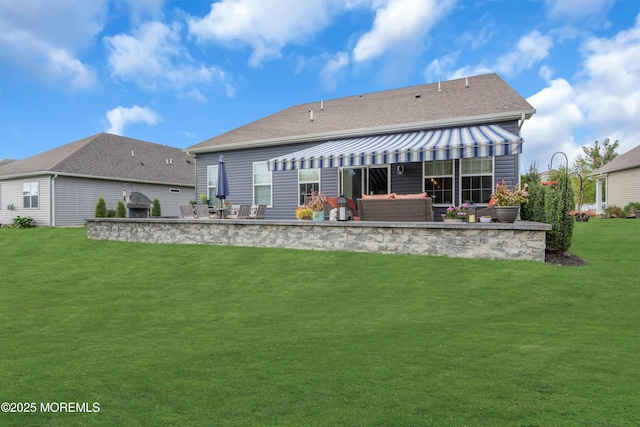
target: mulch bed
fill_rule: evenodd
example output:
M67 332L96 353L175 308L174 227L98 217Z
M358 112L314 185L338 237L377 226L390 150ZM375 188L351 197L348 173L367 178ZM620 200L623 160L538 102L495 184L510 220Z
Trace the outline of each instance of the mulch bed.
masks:
M584 260L570 252L563 253L558 251L553 251L545 250L545 262L548 263L563 266L583 266L587 264Z

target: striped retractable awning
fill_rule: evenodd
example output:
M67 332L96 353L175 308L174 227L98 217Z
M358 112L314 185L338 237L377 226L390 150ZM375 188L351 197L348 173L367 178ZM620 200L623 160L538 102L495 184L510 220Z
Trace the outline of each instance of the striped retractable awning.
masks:
M398 163L418 162L464 158L521 154L522 138L496 125L483 125L466 127L362 137L329 141L310 148L268 160L269 170L286 170L320 168L348 167Z

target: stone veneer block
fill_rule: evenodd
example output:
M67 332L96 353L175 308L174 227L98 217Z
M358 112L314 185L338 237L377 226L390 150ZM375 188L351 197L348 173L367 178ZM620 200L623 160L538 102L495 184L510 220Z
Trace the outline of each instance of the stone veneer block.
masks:
M418 223L368 222L364 221L332 222L248 220L207 220L152 218L94 218L87 220L87 235L88 239L134 242L192 244L288 248L294 249L331 250L401 254L436 255L453 257L544 261L546 231L552 228L548 224L520 221L510 224L493 223L483 224L424 222Z

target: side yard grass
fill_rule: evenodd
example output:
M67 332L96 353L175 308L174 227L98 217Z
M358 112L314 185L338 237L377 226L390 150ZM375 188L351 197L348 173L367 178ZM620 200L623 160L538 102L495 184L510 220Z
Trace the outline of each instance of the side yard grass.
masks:
M0 229L0 402L36 403L36 413L0 413L0 425L97 426L223 425L227 426L422 425L445 426L635 426L640 418L640 358L640 261L640 220L597 220L575 225L572 251L589 263L583 267L561 267L537 262L474 260L435 257L181 245L157 245L86 240L86 229ZM99 403L99 413L42 412L40 405L52 402Z

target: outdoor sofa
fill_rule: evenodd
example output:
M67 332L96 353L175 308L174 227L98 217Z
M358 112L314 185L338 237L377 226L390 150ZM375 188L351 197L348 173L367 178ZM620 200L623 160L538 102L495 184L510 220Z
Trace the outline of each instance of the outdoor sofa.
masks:
M411 222L429 222L433 221L432 199L424 193L413 195L398 195L393 193L388 195L374 196L363 195L363 198L357 199L357 203L360 220L365 221Z

